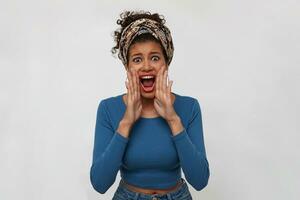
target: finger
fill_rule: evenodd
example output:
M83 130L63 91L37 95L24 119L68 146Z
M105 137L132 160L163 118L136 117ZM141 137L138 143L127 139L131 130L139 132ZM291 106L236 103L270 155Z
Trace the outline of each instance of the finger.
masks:
M137 76L137 74L136 70L133 70L134 84L134 88L135 98L137 98L138 92Z
M168 71L166 70L164 71L163 82L163 92L166 93L167 91L167 79Z
M135 98L135 89L136 91L135 86L135 79L134 70L135 69L131 68L130 73L131 73L132 83L132 97Z
M156 79L156 97L158 97L159 93L160 78L160 75L161 69L160 69L157 74Z
M168 93L171 94L171 89L173 82L173 80L171 80L170 82L169 80L168 89Z
M158 98L155 98L154 101L158 106L161 106L161 104Z
M128 97L131 98L132 94L132 80L130 70L127 72L129 83L128 81L129 89L129 93Z
M126 89L128 89L127 82L128 84L127 70L126 73L126 78L124 82L125 82Z
M140 81L137 71L136 73L136 77L137 77L136 81L137 85L137 96L139 99L140 95Z
M157 91L159 94L160 90L160 81L161 71L161 67L157 74Z
M131 96L133 100L135 97L135 91L134 76L132 67L130 72L131 82Z
M164 91L164 84L163 86L164 82L164 71L165 73L164 65L161 69L160 78L160 87L159 85L160 89L160 94L162 95Z
M169 77L169 73L167 73L167 79L166 84L167 82L167 88L169 86L170 78Z
M130 92L129 85L129 80L128 76L129 78L128 71L126 71L126 75L127 77L126 81L125 81L128 95L127 97L128 97Z

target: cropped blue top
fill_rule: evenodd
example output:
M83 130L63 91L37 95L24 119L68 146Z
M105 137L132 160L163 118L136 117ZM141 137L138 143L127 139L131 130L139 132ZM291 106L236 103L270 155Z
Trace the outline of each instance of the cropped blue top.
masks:
M117 130L120 122L126 110L126 105L122 97L126 93L119 95L106 98L100 101L97 112L95 130L92 164L90 168L90 180L94 189L98 192L104 194L115 181L119 169L121 177L125 182L138 187L150 189L165 189L174 186L180 179L182 170L188 183L192 185L195 189L199 191L207 185L210 173L204 142L201 111L199 103L197 99L192 97L180 95L172 92L176 96L173 106L185 129L173 137L170 127L162 116L151 118L140 117L132 126L130 134L128 138L121 135Z

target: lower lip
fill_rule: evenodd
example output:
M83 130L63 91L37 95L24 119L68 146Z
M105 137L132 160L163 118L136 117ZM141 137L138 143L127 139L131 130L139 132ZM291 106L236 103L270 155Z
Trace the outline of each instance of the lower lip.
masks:
M141 84L143 83L140 83L141 87L144 92L149 93L153 91L154 89L155 83L155 81L151 87L145 87Z

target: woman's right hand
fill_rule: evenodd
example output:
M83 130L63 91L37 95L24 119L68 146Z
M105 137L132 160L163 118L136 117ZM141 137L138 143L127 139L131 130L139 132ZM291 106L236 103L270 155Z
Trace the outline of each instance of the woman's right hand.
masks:
M130 124L134 124L135 121L140 117L142 109L142 104L141 99L139 78L137 73L132 67L131 69L127 71L127 77L129 81L130 82L125 81L125 83L127 90L127 107L125 113L123 117L123 120Z

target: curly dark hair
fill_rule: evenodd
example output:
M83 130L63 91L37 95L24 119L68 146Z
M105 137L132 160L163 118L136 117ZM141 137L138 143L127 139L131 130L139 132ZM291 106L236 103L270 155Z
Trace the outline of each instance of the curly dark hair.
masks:
M118 19L116 23L122 26L116 30L113 34L114 40L116 44L111 50L111 54L115 54L119 52L119 45L120 39L124 29L132 22L141 18L146 18L154 20L164 25L166 21L165 22L164 16L157 13L155 13L151 14L149 11L145 11L141 10L143 11L123 11L120 15L120 19ZM132 42L131 45L137 42L148 41L153 41L157 42L162 45L161 42L149 33L148 33L137 36ZM165 59L166 60L167 60L167 56L165 51L164 48L162 48Z

